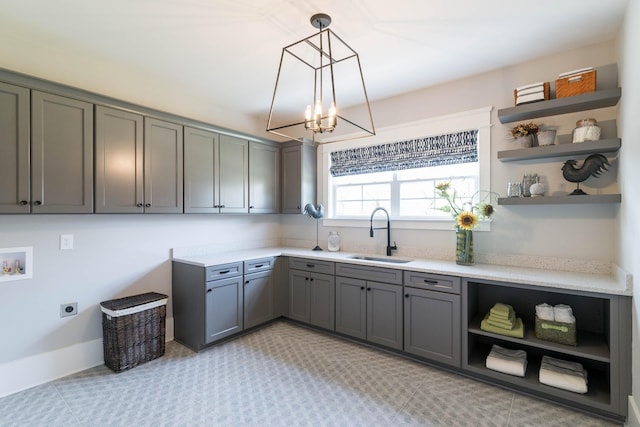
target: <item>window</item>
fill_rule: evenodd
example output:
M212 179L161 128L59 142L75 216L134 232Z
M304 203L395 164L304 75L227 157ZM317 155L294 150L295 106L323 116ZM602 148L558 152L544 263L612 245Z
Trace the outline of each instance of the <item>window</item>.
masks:
M331 152L330 187L332 189L330 211L333 218L363 217L367 215L377 207L384 207L396 218L446 218L449 216L440 210L445 201L437 196L435 187L438 182L449 181L462 197L474 195L478 188L478 178L477 129L385 144Z
M451 228L452 217L439 209L447 202L436 195L435 184L449 180L459 195L470 197L479 190L489 190L490 116L491 107L472 111L380 130L375 137L340 143L322 144L319 148L321 189L328 214L323 221L324 225L367 226L370 213L378 206L386 208L394 218L396 228L427 228L440 229ZM414 142L444 137L448 135L456 135L453 143L424 145L422 141L417 150ZM456 145L455 141L468 139L471 134L475 144L466 144L470 149L446 149ZM435 150L422 157L416 151L427 152L435 146L446 150L442 151ZM397 144L409 143L409 148ZM488 224L478 229L488 229ZM417 138L416 135L432 135Z

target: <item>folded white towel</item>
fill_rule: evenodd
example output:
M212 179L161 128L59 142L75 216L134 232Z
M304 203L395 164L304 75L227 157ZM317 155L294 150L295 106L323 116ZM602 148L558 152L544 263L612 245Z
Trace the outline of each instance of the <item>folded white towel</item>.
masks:
M525 374L527 365L526 352L523 350L514 350L506 349L497 345L493 345L491 351L486 360L486 368L512 375L523 377Z
M587 384L587 372L580 363L575 362L571 362L553 358L548 356L543 356L541 366L539 373L539 381L544 384L574 392L583 394L588 391Z
M552 321L554 321L555 317L554 312L554 307L546 303L542 303L544 304L539 304L535 306L535 309L537 317L541 320Z
M541 86L537 86L517 91L517 95L518 97L531 94L538 93L544 93L544 87L542 84Z
M554 314L554 318L556 322L569 323L574 324L576 320L572 313L572 309L569 305L560 304L553 307Z
M488 356L486 360L486 367L493 370L511 375L523 377L525 375L527 363L526 359L519 361L514 360L510 361L499 358L492 356Z

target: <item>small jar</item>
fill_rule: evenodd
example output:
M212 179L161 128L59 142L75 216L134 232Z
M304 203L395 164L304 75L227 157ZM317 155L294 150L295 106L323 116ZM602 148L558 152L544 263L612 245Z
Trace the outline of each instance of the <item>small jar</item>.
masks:
M332 232L329 232L328 241L328 251L336 252L340 250L340 237L338 233L334 231L330 231Z
M600 127L597 123L596 119L590 118L588 119L584 119L576 122L576 127L573 132L573 138L572 143L578 143L588 141L596 141L600 139L601 131Z

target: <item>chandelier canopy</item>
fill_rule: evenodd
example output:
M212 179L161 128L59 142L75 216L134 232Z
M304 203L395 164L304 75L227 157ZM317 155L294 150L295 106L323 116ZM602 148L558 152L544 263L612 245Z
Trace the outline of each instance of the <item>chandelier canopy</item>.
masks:
M375 131L361 67L358 54L333 32L329 27L331 19L328 15L319 13L312 16L310 22L319 32L283 48L271 105L267 127L267 131L286 138L304 141L323 142L332 142L375 135Z

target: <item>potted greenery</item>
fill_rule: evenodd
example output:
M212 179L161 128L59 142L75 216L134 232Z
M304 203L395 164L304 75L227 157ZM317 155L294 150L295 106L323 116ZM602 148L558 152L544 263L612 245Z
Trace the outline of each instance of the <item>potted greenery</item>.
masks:
M527 123L521 123L511 129L510 132L512 136L523 148L527 148L535 145L535 135L540 131L539 125L532 122Z

